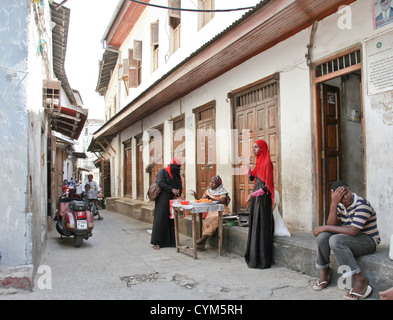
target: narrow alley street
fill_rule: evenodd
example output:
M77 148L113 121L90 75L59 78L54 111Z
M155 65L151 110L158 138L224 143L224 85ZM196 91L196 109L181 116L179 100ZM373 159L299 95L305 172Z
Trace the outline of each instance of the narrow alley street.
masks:
M153 250L149 244L150 236L147 231L151 225L108 210L102 210L104 220L100 221L95 220L94 236L83 243L80 248L74 248L71 237L60 240L53 221L50 230L45 254L41 264L41 273L36 274L34 292L0 295L0 300L56 300L71 299L94 300L151 300L152 305L156 305L158 300L211 300L236 300L240 303L246 300L331 300L342 299L345 292L334 286L320 292L312 291L313 278L281 267L274 266L268 270L248 269L242 256L225 253L219 257L214 248L198 254L197 260L183 253L176 253L175 248L164 248L160 250ZM184 237L180 240L185 244L191 244L191 239Z

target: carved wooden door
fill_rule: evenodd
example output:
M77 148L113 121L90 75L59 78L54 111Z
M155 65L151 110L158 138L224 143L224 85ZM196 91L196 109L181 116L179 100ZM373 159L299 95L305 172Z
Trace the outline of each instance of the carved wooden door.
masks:
M322 85L322 118L323 123L322 128L322 155L323 177L325 193L324 204L325 202L325 209L324 220L326 224L329 213L331 201L331 187L332 183L340 179L340 113L339 88L323 84Z
M173 135L172 139L173 147L172 158L177 158L182 162L181 168L181 172L182 184L183 190L182 197L187 198L186 191L186 181L185 177L186 167L185 156L186 158L185 149L185 122L183 117L173 121Z
M268 145L270 154L274 169L274 177L275 187L279 192L281 189L281 184L279 163L280 153L279 119L278 112L278 80L271 80L251 88L240 92L233 97L232 102L234 106L234 127L236 130L233 138L234 144L234 157L233 161L234 177L234 212L243 212L247 210L247 204L246 199L253 189L254 183L249 181L245 167L246 159L250 158L252 170L255 166L255 159L252 154L252 147L256 140L261 139L265 140Z
M197 134L197 152L196 156L197 160L197 193L201 198L208 186L211 177L216 176L216 144L215 121L215 103L213 102L199 108L196 112Z
M132 156L131 139L124 144L124 195L128 197L132 197Z
M141 135L137 137L136 138L136 162L137 182L137 198L139 199L143 199L144 197L143 168L143 146L142 135Z

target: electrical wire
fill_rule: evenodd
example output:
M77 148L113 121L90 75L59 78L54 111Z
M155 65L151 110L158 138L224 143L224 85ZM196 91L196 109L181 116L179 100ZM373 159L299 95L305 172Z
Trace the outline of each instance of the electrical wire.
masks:
M163 9L167 9L183 11L198 12L226 12L237 11L253 9L255 8L255 6L251 7L236 8L230 9L216 9L212 10L196 9L179 8L173 7L164 6L148 3L142 1L134 0L129 0L132 2L145 5L159 8Z

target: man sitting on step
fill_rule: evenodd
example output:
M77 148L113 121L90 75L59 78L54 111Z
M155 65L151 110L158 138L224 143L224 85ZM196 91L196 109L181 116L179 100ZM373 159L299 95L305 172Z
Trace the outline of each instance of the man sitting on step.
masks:
M368 283L368 279L361 271L354 257L362 255L374 253L381 240L377 226L377 221L376 212L367 200L353 193L346 183L342 181L337 181L333 183L331 188L332 198L327 225L316 227L313 232L314 236L317 238L318 250L316 267L322 271L320 277L313 289L317 291L324 289L329 285L330 279L333 271L329 266L330 262L329 258L331 249L332 250L338 262L339 266L346 268L349 272L344 272L342 276L346 278L353 276L354 280L354 285L344 298L354 300L364 299L371 294L372 290Z

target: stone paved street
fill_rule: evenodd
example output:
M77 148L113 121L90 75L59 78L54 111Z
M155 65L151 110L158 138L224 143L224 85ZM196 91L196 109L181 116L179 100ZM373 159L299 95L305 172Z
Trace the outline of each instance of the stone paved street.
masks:
M217 255L215 249L208 247L207 251L198 253L197 261L185 253L176 253L175 248L163 248L159 250L153 250L149 243L150 237L147 231L152 225L103 209L104 220L100 221L95 220L94 236L83 243L80 248L74 248L71 237L61 240L55 229L54 221L49 234L46 251L41 264L41 273L36 276L33 292L0 296L1 300L25 299L30 300L45 300L80 299L95 300L150 300L153 306L159 300L201 300L205 301L232 300L244 301L249 300L330 300L341 299L345 292L334 286L317 293L311 289L315 279L300 273L276 266L266 270L250 269L246 266L243 257L231 254ZM181 237L183 245L191 245L191 238Z

